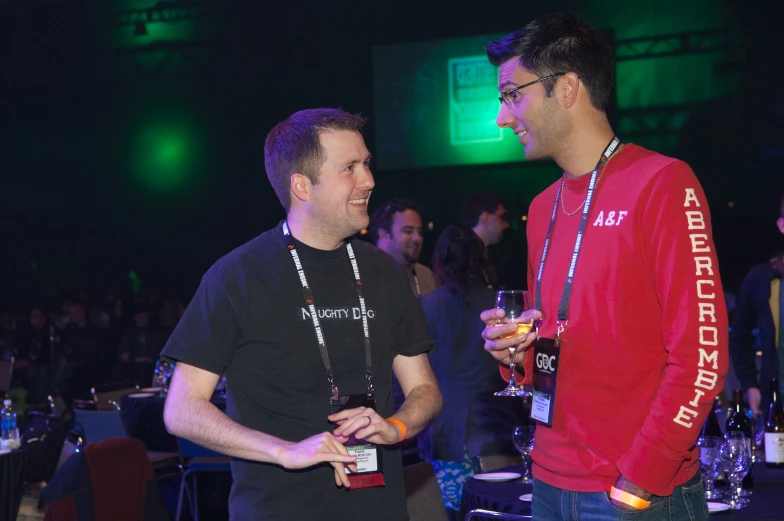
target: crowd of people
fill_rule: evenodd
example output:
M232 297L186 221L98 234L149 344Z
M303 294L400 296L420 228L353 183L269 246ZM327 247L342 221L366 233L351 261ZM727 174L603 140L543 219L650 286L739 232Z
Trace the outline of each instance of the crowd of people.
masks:
M67 297L53 290L28 304L6 305L0 311L0 353L6 357L14 356L14 369L11 386L15 401L33 407L46 404L48 395L62 395L68 404L74 399L90 399L92 387L129 383L150 387L155 363L168 337L184 311L187 297L125 294L110 290L100 297L90 295L85 291L77 291Z

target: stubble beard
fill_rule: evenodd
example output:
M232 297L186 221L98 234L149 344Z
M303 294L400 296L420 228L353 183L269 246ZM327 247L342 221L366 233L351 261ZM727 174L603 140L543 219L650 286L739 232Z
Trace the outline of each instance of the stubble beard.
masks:
M556 155L559 144L565 142L567 134L566 124L557 106L557 101L555 97L551 96L544 99L539 111L533 118L531 126L535 128L535 132L531 132L533 139L535 146L529 155L529 148L526 146L525 153L526 159L531 160L538 160L552 158Z

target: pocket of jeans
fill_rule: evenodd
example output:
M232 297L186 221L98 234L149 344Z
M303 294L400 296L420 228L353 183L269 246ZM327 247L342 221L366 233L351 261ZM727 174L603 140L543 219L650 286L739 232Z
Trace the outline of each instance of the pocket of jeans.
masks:
M652 496L651 503L648 507L641 509L628 509L615 505L612 501L608 492L601 493L607 509L618 516L622 519L638 519L653 520L657 514L661 513L663 508L667 505L667 497Z
M707 521L709 517L703 482L699 477L695 482L694 478L681 487L681 492L685 508L691 521Z

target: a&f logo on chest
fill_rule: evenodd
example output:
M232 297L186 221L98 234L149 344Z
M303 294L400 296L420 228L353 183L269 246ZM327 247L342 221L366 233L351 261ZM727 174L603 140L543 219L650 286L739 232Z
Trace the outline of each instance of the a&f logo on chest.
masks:
M618 211L607 211L601 210L593 224L593 226L617 226L621 224L621 223L628 214L628 211L624 210Z

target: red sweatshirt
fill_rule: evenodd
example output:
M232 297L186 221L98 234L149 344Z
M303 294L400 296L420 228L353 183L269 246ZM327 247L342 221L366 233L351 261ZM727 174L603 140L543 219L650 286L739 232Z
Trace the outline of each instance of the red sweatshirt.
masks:
M552 428L538 425L532 458L534 477L558 488L585 492L608 491L620 474L654 495L666 496L698 472L699 460L694 444L714 398L722 388L728 368L728 325L706 198L694 174L686 163L628 144L613 156L596 188L579 256L557 377L557 394ZM542 280L543 336L552 338L556 331L557 314L582 212L567 217L559 206ZM532 201L528 218L529 286L533 290L559 180ZM584 200L590 175L564 182L563 205L571 213ZM526 374L531 375L535 349L526 356Z

